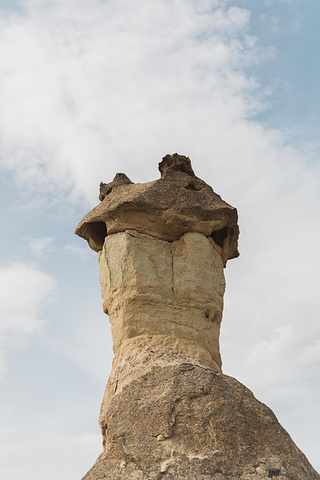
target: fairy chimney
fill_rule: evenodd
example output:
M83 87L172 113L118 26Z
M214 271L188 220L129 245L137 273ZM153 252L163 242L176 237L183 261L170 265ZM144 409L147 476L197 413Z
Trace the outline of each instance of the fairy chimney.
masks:
M202 180L195 176L189 158L178 154L165 156L159 166L162 178L143 184L134 184L124 173L118 173L111 183L100 185L100 204L86 215L75 230L77 234L87 240L90 247L98 253L103 307L111 322L114 356L112 370L101 407L99 420L103 438L103 452L83 480L145 480L172 479L223 480L232 479L254 480L271 478L303 480L320 480L319 476L279 423L270 409L258 401L248 389L234 379L222 374L219 340L225 286L224 271L227 261L239 255L237 245L239 232L236 209L225 202Z

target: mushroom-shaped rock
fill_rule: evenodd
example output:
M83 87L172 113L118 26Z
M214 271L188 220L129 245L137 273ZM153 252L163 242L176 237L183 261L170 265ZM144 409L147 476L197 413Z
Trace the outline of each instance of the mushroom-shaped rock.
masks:
M188 232L197 232L211 238L221 253L223 264L239 255L237 245L239 233L237 210L224 201L202 180L196 177L192 169L190 159L184 155L174 154L165 156L159 166L161 178L151 182L140 184L134 184L123 174L117 174L114 180L108 184L100 184L100 195L101 203L87 214L78 225L75 233L88 241L90 247L98 252L102 249L106 235L112 234L132 229L145 234L151 235L159 239L170 241L178 240L182 235Z
M145 184L133 184L125 174L117 174L112 182L100 186L100 204L85 216L76 231L97 251L103 308L109 317L115 354L111 373L101 407L99 421L103 439L103 451L83 480L232 480L266 480L277 476L281 480L320 480L319 476L267 407L254 398L253 394L236 380L223 374L219 343L219 336L223 310L225 283L223 267L228 259L238 256L237 243L238 236L237 211L225 202L203 181L195 176L188 157L174 154L165 156L159 166L161 179Z

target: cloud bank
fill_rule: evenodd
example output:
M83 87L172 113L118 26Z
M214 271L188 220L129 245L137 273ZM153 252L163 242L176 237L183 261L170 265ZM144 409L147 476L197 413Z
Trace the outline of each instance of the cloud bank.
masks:
M234 153L225 151L225 144L230 142L230 130L241 136L240 128L246 126L244 119L253 115L261 106L257 82L244 71L271 54L260 48L257 40L247 33L250 15L247 10L226 6L224 2L177 0L170 2L158 0L130 2L126 0L102 2L95 0L91 1L53 2L31 0L25 4L25 14L2 18L0 38L0 99L1 161L5 167L11 169L19 185L38 190L65 189L90 201L96 196L96 186L102 176L110 178L117 170L127 168L141 180L153 174L154 165L149 166L148 161L156 161L167 152L180 151L201 159L226 158Z

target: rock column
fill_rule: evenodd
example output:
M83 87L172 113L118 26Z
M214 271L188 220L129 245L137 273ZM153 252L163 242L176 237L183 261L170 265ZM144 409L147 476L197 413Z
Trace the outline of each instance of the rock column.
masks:
M112 183L100 185L100 204L85 216L75 232L87 240L91 248L98 252L103 309L110 317L115 357L101 408L100 419L104 450L84 480L117 479L156 480L160 479L225 480L252 480L269 478L315 480L320 478L268 408L256 400L248 389L232 378L222 374L219 341L225 285L223 270L228 260L238 256L237 243L239 232L236 209L227 204L204 182L195 176L189 158L176 154L166 156L159 165L161 179L145 184L134 184L123 174L117 174Z
M102 291L104 311L109 314L115 353L127 339L146 334L172 336L197 342L208 350L216 364L221 367L219 348L219 333L222 316L223 298L225 287L222 260L209 239L199 232L186 232L180 239L170 242L133 230L127 231L107 236L102 250L99 254L100 280Z

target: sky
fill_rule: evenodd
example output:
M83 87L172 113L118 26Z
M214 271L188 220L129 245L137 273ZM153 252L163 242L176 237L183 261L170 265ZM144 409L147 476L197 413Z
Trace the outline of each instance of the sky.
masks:
M221 334L222 370L248 386L259 400L266 403L319 472L320 416L320 301L318 271L320 263L320 192L319 130L320 118L320 59L319 0L70 0L0 0L0 207L2 228L0 258L0 478L8 480L79 480L91 467L102 448L98 420L99 410L112 361L112 343L108 318L103 312L98 275L97 254L73 233L79 221L98 202L99 182L111 182L116 172L124 172L133 182L147 182L159 177L157 165L165 154L177 152L190 156L195 173L238 210L240 230L240 258L229 261L225 271L227 286Z

